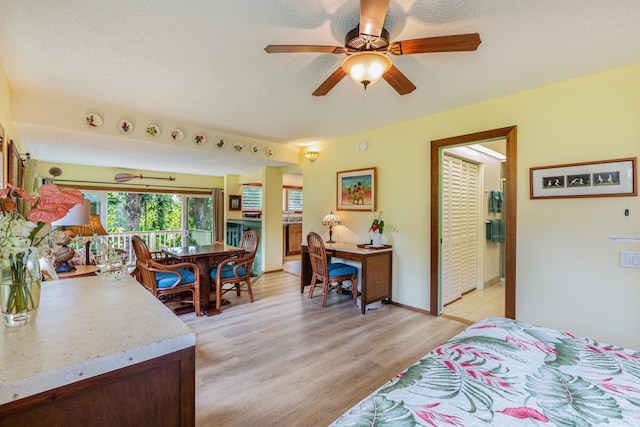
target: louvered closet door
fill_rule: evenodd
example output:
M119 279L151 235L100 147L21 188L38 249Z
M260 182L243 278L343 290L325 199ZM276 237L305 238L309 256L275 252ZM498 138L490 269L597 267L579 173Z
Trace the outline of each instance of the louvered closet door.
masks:
M443 155L442 172L442 212L441 216L442 246L441 250L442 300L443 305L460 298L463 293L476 288L477 274L477 234L479 217L478 212L478 165L447 155Z

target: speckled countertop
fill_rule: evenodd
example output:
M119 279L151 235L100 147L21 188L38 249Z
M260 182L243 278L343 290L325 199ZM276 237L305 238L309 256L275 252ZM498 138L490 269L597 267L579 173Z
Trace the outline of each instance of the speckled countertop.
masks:
M67 280L43 282L39 312L36 322L32 325L10 328L0 325L0 404L15 400L184 349L195 345L195 332L132 278L128 275L119 281L94 276Z

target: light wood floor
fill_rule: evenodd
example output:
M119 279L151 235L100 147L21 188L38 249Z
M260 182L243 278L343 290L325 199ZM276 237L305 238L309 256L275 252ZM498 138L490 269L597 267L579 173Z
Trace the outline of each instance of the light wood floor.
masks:
M383 305L381 309L361 315L349 296L330 295L327 308L322 309L319 293L311 300L299 292L299 277L284 272L262 275L253 285L255 303L250 303L245 293L239 298L230 292L226 295L232 304L223 307L223 314L211 317L197 317L192 313L180 317L196 331L196 426L325 426L397 374L466 326L453 320L430 316L391 305Z

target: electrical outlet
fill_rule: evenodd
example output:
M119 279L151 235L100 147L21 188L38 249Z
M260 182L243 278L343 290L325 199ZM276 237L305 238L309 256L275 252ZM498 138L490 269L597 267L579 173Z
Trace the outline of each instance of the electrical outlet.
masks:
M640 269L640 253L635 252L620 251L620 267L633 268Z

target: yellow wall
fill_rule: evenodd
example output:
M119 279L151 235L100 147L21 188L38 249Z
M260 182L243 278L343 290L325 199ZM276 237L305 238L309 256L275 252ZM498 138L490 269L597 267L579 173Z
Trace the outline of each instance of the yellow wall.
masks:
M264 167L263 195L263 221L262 225L263 253L263 264L265 272L280 270L282 269L283 261L282 257L283 251L282 204L282 175L281 168L271 167Z
M640 270L619 268L619 251L640 251L640 243L609 242L608 236L640 236L640 203L638 197L624 197L540 200L529 200L529 167L637 156L640 152L640 63L631 65L376 129L319 143L320 156L315 162L301 161L304 174L304 233L314 230L328 235L327 227L321 225L322 217L336 206L336 171L377 166L378 210L384 211L384 220L400 227L399 233L388 235L394 246L393 299L400 303L425 309L429 308L429 255L430 141L437 139L513 125L518 125L517 188L517 298L516 315L518 319L575 333L607 342L636 348L640 346ZM334 240L367 242L372 213L338 211L345 224L334 231ZM355 152L354 145L363 141L368 141L368 150ZM624 209L630 209L631 216L624 217Z
M0 61L0 122L4 128L6 134L15 133L12 122L11 107L11 91L10 84L8 80L2 63Z
M120 185L129 188L154 189L171 188L177 191L181 190L194 191L210 194L212 188L224 188L224 177L219 177L146 171L117 168L110 168L45 162L40 160L37 165L42 178L52 177L48 172L51 167L56 166L62 169L63 173L56 180L59 184L72 186L76 183L89 186L106 186L111 185L118 189L113 177L119 173L126 173L151 177L175 177L174 181L163 180L139 179L132 180Z
M2 147L0 147L0 152L2 152L3 156L7 156L7 145L9 140L13 139L18 146L19 151L22 152L20 138L13 124L12 118L11 103L12 100L10 83L7 78L4 68L0 61L0 123L4 129L5 137ZM1 188L3 187L7 177L7 170L2 170L0 174L0 179L2 182Z

